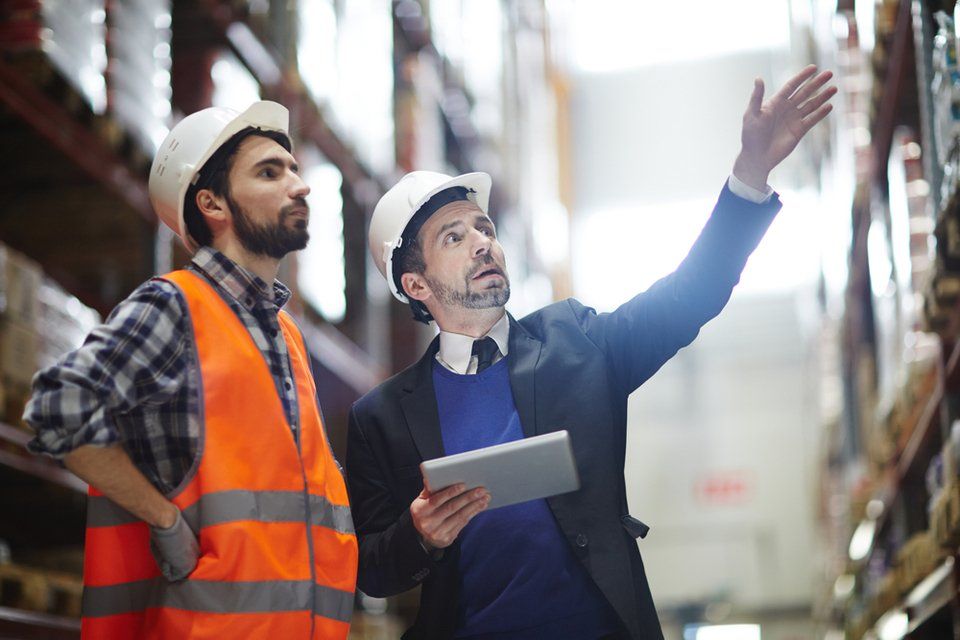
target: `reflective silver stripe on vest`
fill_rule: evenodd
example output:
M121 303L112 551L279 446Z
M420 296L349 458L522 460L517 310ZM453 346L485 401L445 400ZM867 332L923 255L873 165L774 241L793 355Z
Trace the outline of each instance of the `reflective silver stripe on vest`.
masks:
M139 519L104 496L88 496L87 507L87 527L103 527L118 526L140 521Z
M310 581L263 581L251 582L185 581L171 584L161 577L149 580L97 587L85 586L82 604L83 616L92 618L142 611L148 608L165 607L203 613L258 613L310 611L316 615L346 623L351 622L354 594L318 584L313 586ZM311 604L312 587L316 587L316 594Z
M203 527L238 521L281 522L302 522L306 519L302 492L234 490L207 494L183 512L184 519L196 533ZM325 527L344 534L355 534L349 506L332 505L324 496L310 495L312 524ZM88 527L116 526L139 521L134 516L103 496L91 496L88 500Z

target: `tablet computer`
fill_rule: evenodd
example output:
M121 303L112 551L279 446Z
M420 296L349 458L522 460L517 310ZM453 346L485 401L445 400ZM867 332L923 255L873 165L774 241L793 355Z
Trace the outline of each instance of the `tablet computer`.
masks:
M458 483L464 483L467 489L484 486L491 495L489 509L578 490L580 484L568 432L559 431L421 462L420 467L427 487L433 492Z

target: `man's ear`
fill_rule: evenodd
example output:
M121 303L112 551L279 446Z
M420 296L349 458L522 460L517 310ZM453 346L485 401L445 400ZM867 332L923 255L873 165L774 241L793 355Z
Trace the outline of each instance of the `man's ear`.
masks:
M197 192L195 200L197 207L203 219L214 238L219 237L228 225L230 220L229 209L225 198L217 196L210 189L202 189Z
M405 295L414 300L424 302L431 297L432 292L426 280L422 274L412 272L408 272L401 275L401 284L403 287Z
M196 195L196 204L201 214L206 218L209 223L226 221L227 217L227 206L224 198L216 196L210 189L200 189Z

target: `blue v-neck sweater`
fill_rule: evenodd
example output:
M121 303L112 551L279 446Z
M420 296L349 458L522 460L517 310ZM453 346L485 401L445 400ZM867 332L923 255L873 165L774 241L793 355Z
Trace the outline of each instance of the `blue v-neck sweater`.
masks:
M595 585L573 554L545 500L540 499L479 513L461 532L459 570L461 578L457 638L509 640L559 638L571 640L594 640L617 629L612 612ZM444 451L448 455L521 439L523 433L510 386L507 363L509 358L504 358L477 375L458 375L435 363L433 373Z

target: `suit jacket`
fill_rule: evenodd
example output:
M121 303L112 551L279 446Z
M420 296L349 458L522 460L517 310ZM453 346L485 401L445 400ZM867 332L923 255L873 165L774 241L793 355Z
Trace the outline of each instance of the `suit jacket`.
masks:
M698 334L700 327L720 312L727 302L745 264L780 207L778 196L759 206L735 196L725 187L711 216L687 257L676 271L610 313L598 313L573 299L552 304L519 320L510 317L508 366L512 392L525 436L566 429L570 435L581 482L580 490L546 500L565 538L623 623L624 636L645 640L663 638L636 540L646 527L629 514L623 474L628 396ZM419 616L404 638L452 638L456 625L459 582L457 542L437 561L422 550L408 507L423 488L419 462L444 455L432 371L439 342L436 338L420 361L386 381L356 402L350 414L346 468L352 511L360 546L358 588L372 596L385 597L422 585Z

